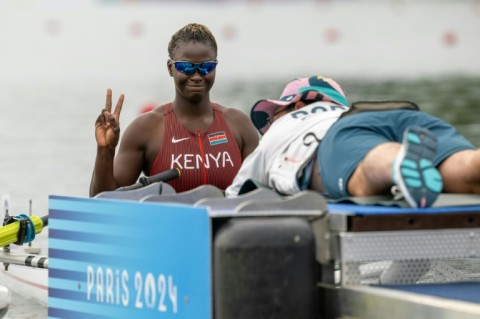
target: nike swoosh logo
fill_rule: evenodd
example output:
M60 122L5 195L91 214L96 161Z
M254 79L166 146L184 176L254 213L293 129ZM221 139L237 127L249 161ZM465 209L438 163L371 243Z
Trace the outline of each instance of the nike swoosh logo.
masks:
M174 137L173 136L171 142L175 144L176 143L189 139L190 137L183 138L177 139Z

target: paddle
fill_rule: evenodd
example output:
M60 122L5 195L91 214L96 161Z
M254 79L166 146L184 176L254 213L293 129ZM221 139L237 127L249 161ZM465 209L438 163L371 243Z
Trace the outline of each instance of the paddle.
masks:
M140 177L138 183L128 186L121 187L116 189L116 191L126 191L141 188L156 182L164 182L180 177L181 173L179 169L178 168L174 168L174 169L167 170L160 173L159 174L148 177L144 176Z

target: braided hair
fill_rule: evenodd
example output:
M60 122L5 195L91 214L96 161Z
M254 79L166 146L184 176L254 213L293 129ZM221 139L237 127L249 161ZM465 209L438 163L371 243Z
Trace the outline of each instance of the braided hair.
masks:
M205 26L200 24L194 23L190 23L183 27L174 34L172 36L170 41L168 45L168 52L170 59L173 59L173 54L175 50L179 45L192 41L196 41L201 43L207 45L211 46L217 55L217 44L215 38L209 29Z

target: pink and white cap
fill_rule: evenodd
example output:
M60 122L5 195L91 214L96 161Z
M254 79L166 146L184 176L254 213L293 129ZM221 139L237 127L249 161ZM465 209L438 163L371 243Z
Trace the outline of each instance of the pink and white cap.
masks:
M271 117L276 111L278 107L289 105L301 100L306 101L329 101L341 105L349 105L344 92L338 83L331 79L318 76L311 76L311 77L298 78L287 84L281 95L279 100L268 99L257 101L251 110L250 116L253 123L262 135L267 131L271 124Z

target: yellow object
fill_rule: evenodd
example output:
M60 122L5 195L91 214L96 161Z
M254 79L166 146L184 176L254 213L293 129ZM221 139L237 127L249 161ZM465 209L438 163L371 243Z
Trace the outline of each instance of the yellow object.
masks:
M0 228L0 247L6 246L6 245L14 243L18 241L17 235L20 228L20 221L16 221ZM42 231L44 225L43 221L40 217L34 216L30 216L35 228L36 235Z

